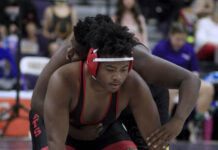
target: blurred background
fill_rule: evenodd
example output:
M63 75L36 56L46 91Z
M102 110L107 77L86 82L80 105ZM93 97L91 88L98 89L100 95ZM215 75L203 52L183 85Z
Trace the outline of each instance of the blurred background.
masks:
M208 142L212 143L209 147L213 150L218 149L218 109L218 91L217 87L218 79L218 0L57 0L0 0L0 135L2 135L0 142L0 149L16 149L12 143L16 143L19 139L25 143L21 149L31 149L31 144L29 136L29 129L28 114L26 110L30 108L31 95L40 72L61 44L68 36L79 19L83 19L87 16L94 16L97 14L106 14L112 17L114 21L128 27L130 32L134 33L136 38L150 49L151 53L187 69L201 78L203 83L201 88L197 106L197 111L193 112L186 123L182 132L172 145L182 145L182 149L187 149L183 146L188 143L193 143L193 146L207 147ZM170 91L170 104L169 117L174 113L178 100L178 91ZM163 46L168 43L174 52L169 52L169 46ZM185 60L180 61L181 58Z

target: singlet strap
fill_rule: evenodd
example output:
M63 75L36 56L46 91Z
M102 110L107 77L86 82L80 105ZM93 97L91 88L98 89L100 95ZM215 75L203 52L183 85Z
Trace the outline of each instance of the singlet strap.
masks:
M80 80L79 91L78 95L77 102L76 106L70 111L70 118L74 118L74 121L70 121L73 122L78 123L80 121L80 117L83 104L84 93L83 88L84 90L84 70L85 64L84 66L85 62L83 61L81 61L80 64Z

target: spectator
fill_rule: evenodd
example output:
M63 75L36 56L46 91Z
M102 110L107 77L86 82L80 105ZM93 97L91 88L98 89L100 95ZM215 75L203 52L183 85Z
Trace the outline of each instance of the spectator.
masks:
M2 14L2 16L1 17L5 24L9 27L12 25L14 26L15 30L17 30L20 20L19 15L23 15L21 17L21 21L22 25L24 25L29 21L33 21L35 24L40 25L37 13L37 9L36 8L31 1L27 0L17 1L19 0L1 0L1 7L0 7L2 10L0 11ZM15 31L10 31L13 32ZM20 7L21 5L21 9ZM24 29L23 27L22 29Z
M158 18L159 25L158 23L158 25L162 31L163 35L166 36L168 34L170 25L175 21L178 20L180 10L186 5L188 5L185 3L189 3L190 0L158 0L158 6L155 7Z
M22 33L24 33L26 29L25 28L26 24L29 22L33 22L37 27L41 27L41 25L39 20L38 11L37 13L37 8L32 1L26 0L24 0L21 5L22 17L22 25L21 30L22 28ZM29 7L26 7L27 6Z
M73 26L74 25L75 25L77 20L77 16L76 11L71 9L66 3L67 2L55 2L53 6L51 6L47 7L44 14L44 18L43 33L44 37L48 39L50 41L49 44L48 48L49 50L50 56L52 56L58 48L59 46L60 41L62 41L67 38L70 33L71 33Z
M142 43L147 46L148 46L147 33L146 25L145 23L145 19L143 16L137 3L135 0L118 0L116 8L117 8L115 15L112 17L115 22L128 27L130 32L134 33L136 38Z
M24 28L25 24L29 21L31 21L35 22L35 24L39 25L39 23L36 8L29 0L24 0L20 1L16 0L1 0L0 4L1 6L1 11L0 9L1 17L0 22L8 27L6 30L8 30L8 37L4 39L4 47L9 48L11 51L13 55L15 55L17 50L18 39L18 35L17 35L19 30L18 26L20 21L22 26L20 28L24 33ZM20 7L21 5L21 9Z
M188 27L188 33L187 42L194 45L195 40L194 36L196 28L196 23L200 18L209 16L212 12L214 7L214 0L192 0L192 2L190 6L182 8L180 11L180 18L179 16L180 21L184 22Z
M183 67L183 68L193 72L196 76L200 76L198 72L199 70L195 53L194 52L193 47L187 43L186 44L187 31L185 25L184 25L180 23L173 23L169 33L169 39L164 40L158 43L152 52L153 54L162 58L178 65L179 66ZM214 93L214 88L212 84L208 82L206 82L202 80L201 82L201 86L197 103L197 113L202 114L204 114L208 109L213 99ZM170 90L170 111L172 110L173 102L175 94L179 92L178 91L172 90Z
M17 30L19 22L19 10L20 12L19 4L18 0L3 0L3 7L2 5L3 9L3 13L2 16L4 17L6 25L9 27L9 32L11 33L16 31L14 30Z
M11 25L9 28L9 33L7 37L7 47L11 52L14 57L15 59L16 57L16 55L18 47L18 39L19 41L18 36L18 31L16 25Z
M7 45L7 28L4 24L0 24L0 47L4 47L4 49Z
M198 17L199 18L206 17L210 15L213 11L214 5L214 0L195 0L193 4L194 12Z
M16 76L16 67L15 62L13 58L13 57L8 49L0 48L0 89L10 89L14 86L16 79L15 80Z
M50 1L37 1L39 0L36 1L34 0L33 3L36 8L38 16L38 17L41 25L43 21L43 14L46 8L50 6L51 4L52 6L52 2Z
M200 19L197 23L196 28L197 28L195 38L196 36L196 45L195 45L197 52L197 56L199 60L204 60L213 61L214 59L214 54L215 50L218 46L218 37L217 39L218 31L218 6L215 6L213 11L211 15L208 17Z
M21 53L24 55L43 55L44 53L44 49L42 45L43 45L42 42L42 37L37 32L37 27L35 23L34 22L30 22L26 24L25 29L25 36L21 41Z

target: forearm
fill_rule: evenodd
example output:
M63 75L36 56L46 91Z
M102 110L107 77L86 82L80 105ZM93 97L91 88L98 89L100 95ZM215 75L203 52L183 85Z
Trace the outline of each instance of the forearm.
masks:
M176 65L159 58L150 54L144 52L142 47L137 46L139 47L135 47L134 56L135 59L134 64L134 68L141 76L144 80L150 83L156 84L166 88L179 89L179 102L178 107L176 111L175 116L184 120L187 118L193 109L196 103L200 86L200 79L194 75L190 72Z
M44 109L44 105L45 95L47 90L48 80L50 79L46 78L45 77L47 76L40 75L33 91L33 94L31 100L31 109L39 115L43 117L44 111L43 113ZM47 79L47 83L46 81ZM43 82L44 80L44 84Z
M190 75L186 80L182 81L179 88L179 102L174 117L178 118L184 121L185 121L192 111L196 104L197 99L199 91L200 85L200 79L194 75Z

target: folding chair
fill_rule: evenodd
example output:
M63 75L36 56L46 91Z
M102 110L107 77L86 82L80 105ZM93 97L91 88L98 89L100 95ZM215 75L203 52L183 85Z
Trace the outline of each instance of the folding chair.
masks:
M36 83L38 77L45 66L49 61L49 58L45 57L33 56L25 56L27 57L23 57L20 62L20 66L21 76L23 84L23 88L24 90L33 89Z

